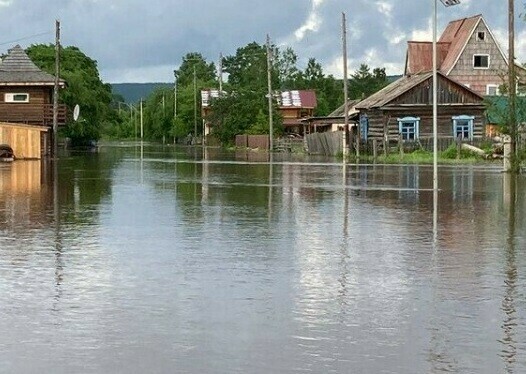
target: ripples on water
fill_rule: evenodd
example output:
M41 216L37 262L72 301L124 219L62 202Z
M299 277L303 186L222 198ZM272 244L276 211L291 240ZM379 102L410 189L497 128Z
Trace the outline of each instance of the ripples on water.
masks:
M250 153L228 154L168 148L146 148L142 160L136 148L108 147L95 154L68 155L60 159L58 184L53 183L52 166L31 162L0 166L0 372L119 372L244 373L313 372L421 373L434 372L520 373L526 371L524 303L524 194L510 195L510 180L495 170L468 167L440 169L440 187L438 239L433 241L431 177L432 168L420 166L343 166L332 161L279 158L270 164L264 155ZM514 186L521 192L525 185L521 177Z

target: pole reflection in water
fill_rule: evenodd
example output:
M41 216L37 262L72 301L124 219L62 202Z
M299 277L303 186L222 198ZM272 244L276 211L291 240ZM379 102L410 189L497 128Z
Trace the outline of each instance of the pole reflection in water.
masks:
M272 152L269 152L269 167L268 188L268 219L269 223L271 222L272 218L272 214L273 194L273 177L274 179L273 170L273 162L274 164L273 156L274 156Z
M207 203L208 199L209 191L209 152L208 147L204 146L202 148L203 152L202 159L202 195L201 199L203 204Z
M59 175L58 168L59 158L52 159L53 169L52 177L53 193L53 208L54 230L54 244L55 266L55 298L53 306L53 311L58 311L59 309L58 305L62 294L63 268L64 269L62 255L63 247L61 235L60 214L59 189Z
M503 345L500 355L504 362L504 368L506 373L515 373L514 369L517 351L517 343L516 336L517 320L516 299L518 296L518 275L515 243L516 239L515 233L516 219L517 189L517 176L505 172L504 176L503 187L505 209L508 217L506 243L505 252L506 266L504 270L505 277L504 281L505 293L501 308L504 313L504 319L502 325L503 335L499 342Z
M338 279L340 286L338 293L340 309L341 307L340 313L341 319L345 315L348 296L348 282L349 266L348 267L349 258L349 192L347 188L347 176L348 178L347 164L344 159L342 167L342 191L343 195L342 218L342 240L340 246L340 275Z

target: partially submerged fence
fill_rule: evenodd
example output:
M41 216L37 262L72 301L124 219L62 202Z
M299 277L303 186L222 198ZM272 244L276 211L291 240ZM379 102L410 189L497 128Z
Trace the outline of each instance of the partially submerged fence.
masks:
M339 131L334 132L329 132L309 134L305 136L306 140L307 152L311 154L317 154L334 156L343 153L343 132Z
M269 136L267 135L236 135L236 147L241 148L253 148L264 149L268 150L270 145Z

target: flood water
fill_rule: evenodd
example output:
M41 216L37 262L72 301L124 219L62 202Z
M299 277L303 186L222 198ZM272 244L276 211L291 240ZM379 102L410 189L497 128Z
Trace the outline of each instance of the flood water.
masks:
M338 160L275 154L271 163L263 153L148 146L144 148L123 144L103 147L97 152L63 154L56 166L38 161L21 161L0 165L0 372L15 373L526 373L526 220L525 177L514 179L499 172L499 165L440 167L437 220L433 225L432 167L408 165L344 165Z

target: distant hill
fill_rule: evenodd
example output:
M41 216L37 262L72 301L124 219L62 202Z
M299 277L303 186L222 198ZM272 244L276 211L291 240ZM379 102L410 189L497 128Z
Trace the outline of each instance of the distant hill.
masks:
M389 83L391 83L401 78L404 75L389 75L391 76L387 76L387 79Z
M156 83L112 83L111 85L113 93L117 95L121 95L127 103L134 103L139 102L141 98L145 99L156 89L160 87L164 87L173 88L173 83L164 83L158 82Z

